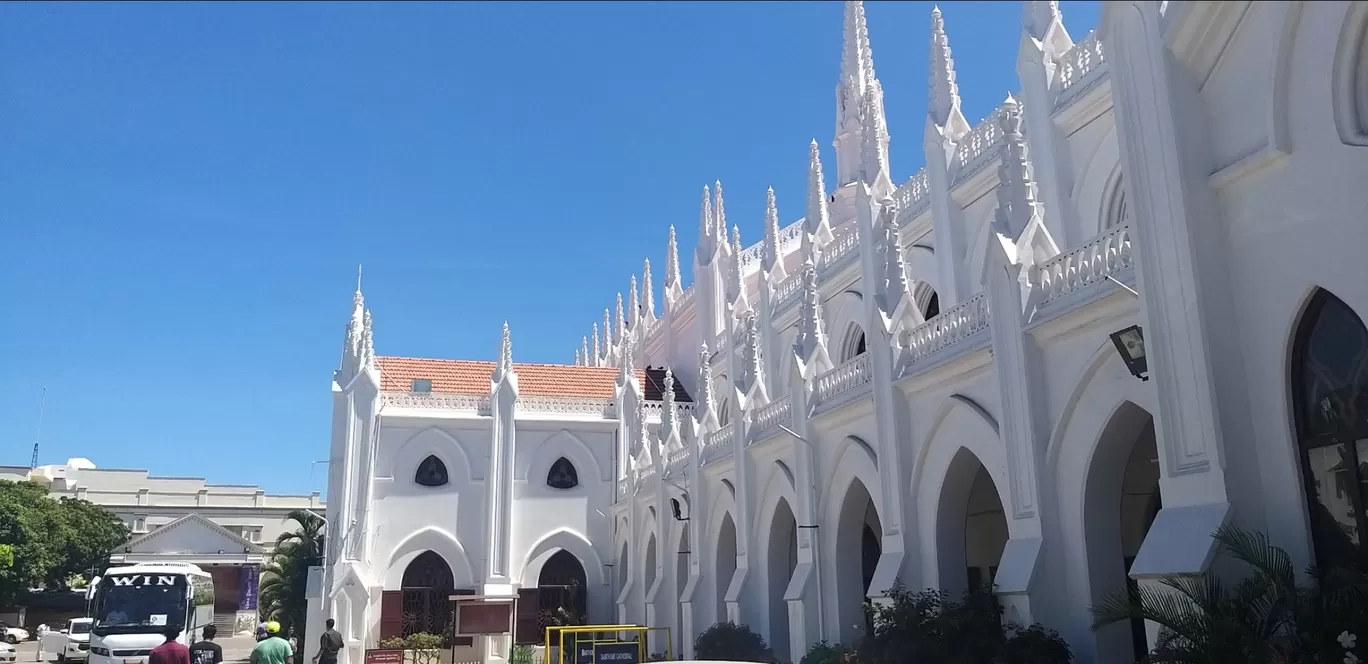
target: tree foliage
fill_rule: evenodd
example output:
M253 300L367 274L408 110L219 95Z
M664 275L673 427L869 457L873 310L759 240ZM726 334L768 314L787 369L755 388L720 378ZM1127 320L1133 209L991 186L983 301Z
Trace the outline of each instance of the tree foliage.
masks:
M729 621L716 623L699 634L695 641L695 655L698 659L749 662L768 661L769 649L763 637L745 625L739 625Z
M100 573L106 566L109 553L130 538L129 528L116 515L87 501L65 497L53 501L45 487L31 482L0 481L0 539L10 551L12 562L6 566L0 559L0 605L12 602L19 593L40 585L53 589L67 588L74 576L88 579L91 572Z
M277 538L273 554L264 569L259 591L259 612L263 618L280 622L284 633L299 635L304 628L307 612L307 578L310 567L324 564L324 536L326 525L322 518L306 510L293 510L286 517L299 525L295 530L283 533Z
M1092 609L1095 629L1137 618L1155 622L1161 627L1157 646L1148 661L1190 664L1224 664L1236 661L1251 664L1297 664L1319 662L1357 661L1368 653L1356 652L1349 635L1364 636L1368 631L1368 575L1362 567L1350 566L1308 571L1313 582L1301 585L1288 553L1272 544L1266 535L1226 525L1213 534L1219 555L1243 564L1247 573L1233 581L1211 572L1198 576L1176 576L1162 579L1158 587L1141 585L1111 594Z

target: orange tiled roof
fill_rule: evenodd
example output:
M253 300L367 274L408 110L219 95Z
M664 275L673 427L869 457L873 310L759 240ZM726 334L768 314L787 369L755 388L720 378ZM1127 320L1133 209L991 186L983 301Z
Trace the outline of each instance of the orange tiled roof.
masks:
M380 356L377 360L381 374L381 389L385 391L410 392L414 378L431 380L433 392L460 394L487 394L490 389L490 378L497 364L491 361L453 360ZM612 399L615 395L615 383L619 369L611 367L590 367L567 365L520 363L514 362L514 368L518 378L519 394L530 396L556 396ZM644 385L644 370L637 370L638 385Z

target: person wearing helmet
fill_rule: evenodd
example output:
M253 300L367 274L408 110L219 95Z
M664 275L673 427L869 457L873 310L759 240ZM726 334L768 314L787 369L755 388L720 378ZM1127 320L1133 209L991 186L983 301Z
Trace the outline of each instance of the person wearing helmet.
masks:
M267 638L257 643L253 649L249 658L250 664L294 664L293 655L293 650L288 641L280 636L280 624L273 620L266 623Z

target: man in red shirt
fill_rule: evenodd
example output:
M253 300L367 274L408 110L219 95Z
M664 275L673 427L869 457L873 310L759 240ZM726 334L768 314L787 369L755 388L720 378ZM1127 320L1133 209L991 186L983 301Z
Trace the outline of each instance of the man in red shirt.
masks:
M190 664L189 650L186 646L176 641L182 629L176 626L168 626L164 633L166 641L152 650L149 655L148 664Z

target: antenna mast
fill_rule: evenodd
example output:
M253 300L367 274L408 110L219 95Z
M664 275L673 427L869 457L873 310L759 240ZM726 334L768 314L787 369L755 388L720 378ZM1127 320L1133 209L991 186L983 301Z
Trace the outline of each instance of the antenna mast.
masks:
M37 434L33 448L30 469L36 468L38 460L39 445L41 441L41 437L46 395L46 387L42 387L42 395L40 403L40 409L38 421Z

